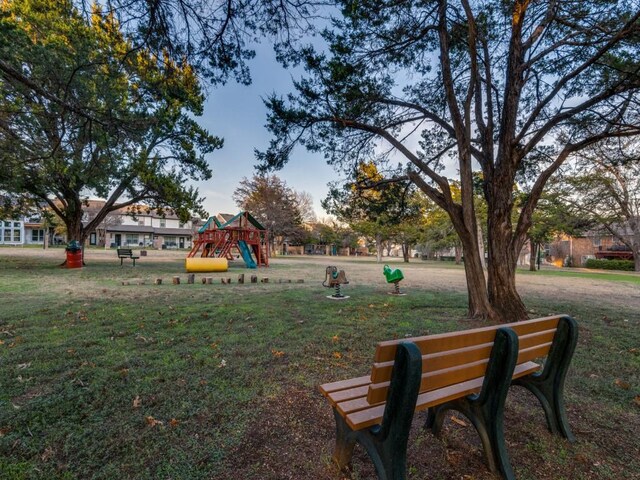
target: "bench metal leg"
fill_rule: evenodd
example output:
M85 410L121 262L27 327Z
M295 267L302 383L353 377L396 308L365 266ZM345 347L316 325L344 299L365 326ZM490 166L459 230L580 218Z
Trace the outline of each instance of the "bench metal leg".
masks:
M513 384L527 388L538 398L544 410L549 430L554 434L561 435L571 442L575 442L575 437L571 431L568 421L564 404L564 385L567 372L577 344L578 334L578 327L576 322L573 318L566 316L560 318L553 342L542 371L513 381Z
M422 359L420 351L416 345L409 343L401 343L398 347L394 363L393 372L382 423L383 424L355 432L349 428L344 420L334 408L334 413L336 420L336 449L333 457L340 468L344 468L351 460L354 446L357 441L364 448L373 462L379 480L406 480L406 456L408 439L421 382Z
M334 406L333 410L336 423L336 443L333 456L333 460L341 470L350 465L356 440L356 432L352 431Z
M503 425L504 406L518 355L518 337L512 329L502 328L497 331L490 359L488 364L481 393L472 395L445 403L429 409L427 413L426 427L431 429L434 434L438 435L441 431L446 412L450 410L456 410L462 413L471 421L479 435L482 442L486 460L490 470L508 480L516 480L506 448Z

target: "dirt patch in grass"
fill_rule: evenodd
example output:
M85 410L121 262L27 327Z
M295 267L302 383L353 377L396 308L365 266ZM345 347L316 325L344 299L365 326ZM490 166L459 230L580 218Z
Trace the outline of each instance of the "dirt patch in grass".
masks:
M353 480L376 478L374 467L362 448L357 445L351 467L340 473L331 459L335 439L333 414L327 402L321 395L299 386L289 386L279 395L264 401L256 411L255 416L239 446L229 453L221 479ZM596 422L591 414L593 405L570 404L568 411L570 422L579 438L574 444L551 434L547 429L543 411L532 394L521 388L512 388L509 394L505 414L505 436L513 467L518 479L554 480L561 479L639 478L626 469L627 463L637 450L633 433L640 431L640 419L631 412L609 422ZM485 466L482 447L477 433L467 418L453 411L447 415L442 434L436 438L424 427L425 412L415 414L408 451L408 478L423 479L460 479L493 480L498 479ZM612 429L622 428L626 433L623 441L611 442Z

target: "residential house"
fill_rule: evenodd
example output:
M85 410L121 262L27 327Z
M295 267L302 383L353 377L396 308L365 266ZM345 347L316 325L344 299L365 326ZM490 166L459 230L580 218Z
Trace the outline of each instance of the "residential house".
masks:
M585 265L588 259L599 258L606 258L633 259L633 253L617 238L609 232L602 229L595 229L586 232L581 236L560 235L552 242L548 245L548 259L552 262L558 265L581 267ZM617 233L624 238L630 238L633 233L627 225L617 227Z
M194 232L194 220L183 222L171 211L165 211L164 216L155 210L149 209L145 206L138 206L134 209L123 209L112 213L110 221L106 221L101 231L92 232L89 237L89 244L102 245L113 248L120 246L136 247L151 247L159 249L171 249L175 248L186 249L191 248Z
M43 220L38 216L32 216L28 217L22 217L18 219L6 219L0 220L0 245L11 245L15 246L34 245L44 245L45 241L46 230ZM53 238L60 240L56 237Z

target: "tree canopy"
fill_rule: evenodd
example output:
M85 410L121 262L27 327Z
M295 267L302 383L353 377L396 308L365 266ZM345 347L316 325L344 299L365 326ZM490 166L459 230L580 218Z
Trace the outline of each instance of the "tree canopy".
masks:
M381 151L400 156L407 164L405 175L448 214L464 248L470 315L497 320L526 318L527 312L515 286L515 265L532 223L532 215L546 184L569 156L605 138L640 135L638 92L640 85L639 64L640 12L637 2L485 1L452 0L391 2L341 1L341 13L323 33L328 48L319 52L308 46L291 53L287 60L302 62L308 74L296 83L296 92L284 98L274 95L266 101L271 110L267 124L274 136L268 150L256 155L263 168L282 168L296 144L325 153L329 162L341 166L358 163ZM474 173L479 171L487 209L487 276L485 280L474 203ZM525 202L517 204L514 186L527 181L529 193ZM461 193L459 202L452 196L452 178L457 175Z
M413 187L408 181L402 182L382 182L384 178L373 161L358 163L353 182L332 185L327 197L322 203L326 211L334 215L341 221L347 224L355 231L363 235L375 239L378 261L381 261L383 247L382 243L400 232L403 222L419 216L420 212L415 202L409 202Z
M303 225L303 212L299 203L300 198L304 199L303 206L307 215L308 204L307 206L308 195L301 195L288 186L285 182L275 175L254 175L251 179L244 177L233 194L233 199L240 208L249 212L269 231L272 244L272 251L275 247L275 240L279 237L280 241L287 240L296 242L305 236Z
M150 51L142 50L126 55L132 48L131 42L124 36L115 17L94 6L89 21L69 1L45 0L15 0L2 2L0 24L0 57L19 68L23 76L39 86L42 91L2 76L0 80L0 189L15 197L28 196L54 211L65 222L70 238L81 240L112 211L140 202L160 210L169 207L185 220L194 212L204 214L197 190L184 184L189 180L208 179L212 175L204 156L222 146L222 141L199 126L193 117L202 113L203 97L196 75L188 63L175 63L166 57L161 63ZM82 220L86 199L90 194L107 199L104 208L85 225ZM53 101L47 92L96 113L96 120ZM108 119L117 119L117 127Z
M230 0L226 1L182 0L109 0L102 2L94 0L61 0L60 5L73 10L76 16L89 22L94 13L95 5L100 5L105 14L116 20L124 36L130 41L127 50L118 53L135 56L141 49L151 53L159 69L166 62L189 63L201 77L213 84L225 83L230 76L242 83L250 83L251 79L247 62L256 55L251 46L265 36L270 38L278 51L283 49L292 35L297 38L300 33L312 30L311 21L319 15L318 10L326 2L314 0L302 0L282 2L274 0ZM94 121L109 122L112 128L122 128L117 118L96 109L94 105L83 103L80 98L70 98L59 92L50 90L36 78L29 76L20 65L3 55L0 59L0 75L8 82L19 84L63 108ZM0 4L4 12L17 3L13 0L1 0ZM0 36L8 33L4 29Z
M570 169L565 172L562 179L562 189L567 201L576 213L586 220L591 222L593 229L599 229L613 236L619 243L627 246L634 254L636 272L640 270L640 142L626 140L602 142L580 153Z

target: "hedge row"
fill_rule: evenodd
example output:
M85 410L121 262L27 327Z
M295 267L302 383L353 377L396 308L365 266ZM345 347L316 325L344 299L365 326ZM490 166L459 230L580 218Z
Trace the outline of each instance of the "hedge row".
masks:
M585 264L586 268L600 269L613 270L634 271L634 262L630 260L618 260L596 259L588 259Z

